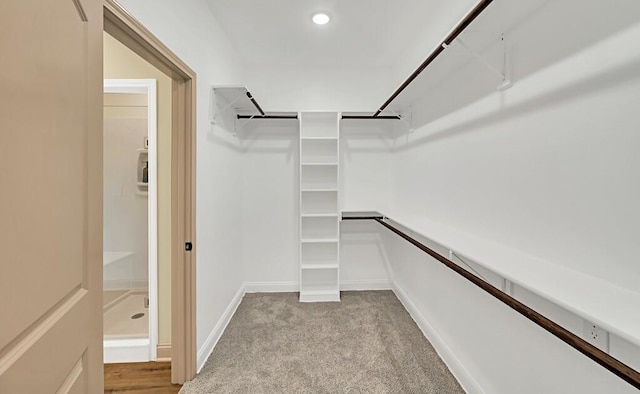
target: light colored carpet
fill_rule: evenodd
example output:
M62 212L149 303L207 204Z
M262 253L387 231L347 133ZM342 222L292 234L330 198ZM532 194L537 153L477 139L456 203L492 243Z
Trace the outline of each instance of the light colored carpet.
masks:
M341 303L298 303L298 293L254 294L246 295L200 374L182 387L181 394L222 393L458 393L464 392L392 291L364 291L360 292L341 292Z

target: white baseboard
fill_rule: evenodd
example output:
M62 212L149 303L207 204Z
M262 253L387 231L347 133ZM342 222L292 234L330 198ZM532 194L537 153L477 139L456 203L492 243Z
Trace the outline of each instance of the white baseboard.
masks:
M396 295L415 322L422 331L424 336L428 339L447 366L465 391L472 394L480 393L484 394L485 392L479 384L467 370L452 351L428 322L415 305L398 285L394 282L393 290Z
M337 290L330 290L328 291L300 291L299 302L340 302L340 292Z
M340 291L354 291L377 290L392 290L393 288L392 283L388 280L383 279L379 280L345 280L340 282Z
M226 327L233 316L245 293L245 286L242 285L231 301L223 314L203 345L199 350L197 354L197 372L199 373L222 335Z
M244 286L245 290L245 293L269 293L292 292L299 292L299 282L295 281L286 281L284 282L246 282Z
M268 293L291 292L299 292L299 282L291 281L286 282L249 282L245 283L245 293ZM340 286L340 291L378 290L392 290L393 288L392 284L389 280L383 279L378 280L349 280L341 281Z
M103 341L103 347L104 351L103 356L103 363L109 363L138 362L146 362L150 361L150 349L149 351L150 342L148 338L141 338L139 339L108 339Z

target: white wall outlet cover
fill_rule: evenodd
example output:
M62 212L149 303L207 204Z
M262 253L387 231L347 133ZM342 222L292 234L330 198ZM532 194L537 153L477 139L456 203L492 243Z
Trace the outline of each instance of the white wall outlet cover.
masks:
M602 328L588 321L584 321L583 339L601 350L605 352L609 352L609 333Z

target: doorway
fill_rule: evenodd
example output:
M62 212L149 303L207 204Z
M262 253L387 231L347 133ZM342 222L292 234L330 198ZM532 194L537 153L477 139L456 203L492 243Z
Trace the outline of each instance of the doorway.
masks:
M156 79L104 79L103 176L104 187L103 206L103 279L104 363L153 361L157 359L158 327L158 226L157 106Z
M104 0L104 31L171 78L172 89L171 112L171 224L171 379L173 383L182 383L192 378L196 372L195 295L195 246L193 242L195 237L195 155L196 147L195 96L196 74L141 24L113 0Z

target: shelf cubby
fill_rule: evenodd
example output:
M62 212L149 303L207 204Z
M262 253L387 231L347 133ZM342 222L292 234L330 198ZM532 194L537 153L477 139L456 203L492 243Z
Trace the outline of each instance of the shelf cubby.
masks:
M304 112L300 114L300 122L301 126L300 131L301 138L325 138L329 137L338 139L338 118L336 112Z
M312 292L335 292L339 291L338 274L338 270L334 268L326 268L328 269L303 270L301 274L302 278L301 288L301 292L309 291Z
M337 190L332 191L301 191L301 215L335 215L337 218Z
M338 152L337 145L337 139L315 140L307 140L303 139L301 142L301 162L303 165L324 164L337 164L338 160L337 153Z
M337 243L302 243L301 248L301 265L317 264L327 264L325 265L337 264L338 260L338 247Z
M335 190L338 186L338 169L337 165L304 165L303 163L301 170L301 186L302 190Z
M338 223L336 218L328 217L319 217L315 218L307 217L302 217L301 235L302 239L336 239L338 236Z
M148 194L148 186L149 157L147 149L137 149L136 172L136 195L147 196ZM147 167L147 180L145 183L143 179L143 174L145 166Z

